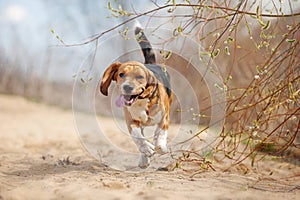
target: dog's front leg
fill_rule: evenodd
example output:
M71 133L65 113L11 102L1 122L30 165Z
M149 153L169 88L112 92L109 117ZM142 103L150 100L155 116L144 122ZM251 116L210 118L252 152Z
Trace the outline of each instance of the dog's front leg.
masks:
M139 165L140 168L145 168L149 166L150 162L150 158L154 153L154 145L153 145L143 136L142 129L138 127L134 127L133 129L132 127L131 135L133 140L137 146L140 152Z
M158 153L163 154L168 152L167 145L167 130L163 130L159 127L157 127L157 128L154 135L154 140L153 142L155 146L155 151Z

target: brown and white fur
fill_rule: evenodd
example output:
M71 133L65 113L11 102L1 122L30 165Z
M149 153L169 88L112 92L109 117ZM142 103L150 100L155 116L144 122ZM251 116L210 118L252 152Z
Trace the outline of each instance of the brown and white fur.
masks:
M172 100L172 95L170 87L170 82L168 73L160 66L155 64L155 55L152 48L143 31L140 27L136 27L135 32L136 36L145 58L145 64L135 61L129 61L124 63L116 62L111 64L106 70L103 75L100 86L100 90L103 95L108 95L108 89L112 81L116 81L117 87L120 94L119 102L123 108L128 129L132 137L140 152L139 165L140 168L146 168L149 166L151 156L153 156L155 152L162 154L168 152L167 145L167 131L169 127L170 119L170 108ZM144 137L143 129L147 126L152 126L157 125L154 135L153 144Z

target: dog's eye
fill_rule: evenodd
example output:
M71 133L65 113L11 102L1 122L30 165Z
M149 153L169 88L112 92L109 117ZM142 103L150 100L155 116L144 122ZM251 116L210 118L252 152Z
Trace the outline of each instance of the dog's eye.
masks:
M144 77L140 75L136 77L136 79L140 79L139 80L144 78Z
M121 76L121 78L125 76L125 74L124 73L120 73L119 76L120 78Z

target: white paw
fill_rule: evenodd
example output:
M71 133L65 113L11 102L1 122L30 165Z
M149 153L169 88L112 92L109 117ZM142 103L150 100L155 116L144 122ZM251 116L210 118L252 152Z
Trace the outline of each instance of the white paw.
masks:
M168 149L166 145L164 144L159 144L161 145L156 145L155 148L155 152L159 153L160 154L164 154L168 153Z
M147 141L143 141L143 143L139 145L139 151L145 156L150 157L155 153L154 148L155 150L154 145L151 144L151 143Z
M164 131L160 129L159 129L155 132L154 139L155 151L160 154L163 154L168 153L167 142L167 135L168 135L167 131Z
M138 166L143 169L147 168L150 164L150 157L146 156L142 154L140 154L139 161L139 162Z

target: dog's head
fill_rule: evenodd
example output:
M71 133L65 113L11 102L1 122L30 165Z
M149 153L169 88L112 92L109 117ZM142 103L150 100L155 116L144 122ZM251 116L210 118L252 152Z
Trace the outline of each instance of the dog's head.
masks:
M110 65L106 70L103 75L101 82L100 89L101 93L107 96L108 94L108 89L112 81L116 81L118 89L123 101L126 106L130 106L139 98L147 98L151 94L155 87L156 79L153 73L145 67L142 63L132 61L124 63L116 62Z

